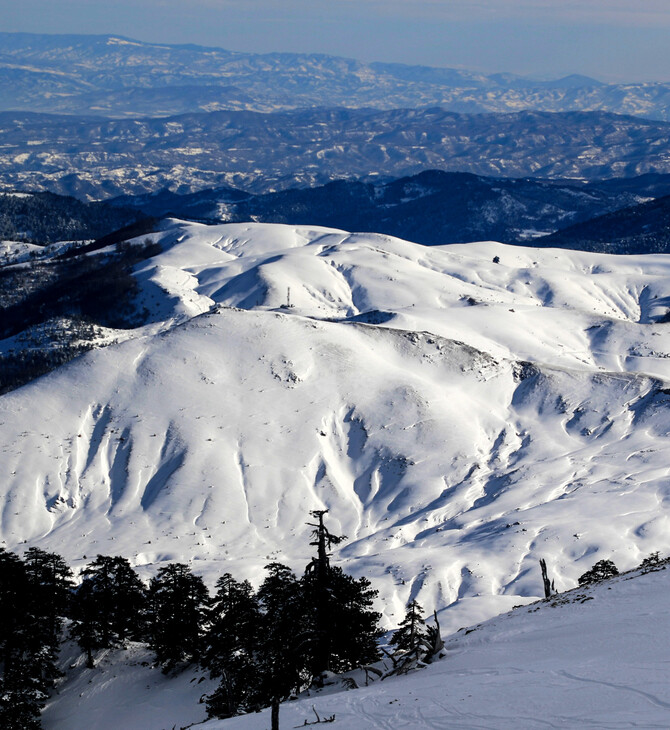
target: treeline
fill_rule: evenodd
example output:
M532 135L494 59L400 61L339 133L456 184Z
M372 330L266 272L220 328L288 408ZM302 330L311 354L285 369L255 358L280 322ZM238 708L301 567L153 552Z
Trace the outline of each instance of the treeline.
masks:
M30 730L41 727L39 719L40 712L55 681L60 675L57 665L57 657L62 634L63 620L67 614L71 598L72 573L61 557L31 547L22 559L0 547L0 660L1 664L0 687L0 727L10 730Z
M143 217L142 213L136 210L117 207L103 202L86 203L71 197L44 192L25 194L0 194L0 240L24 241L41 245L58 241L95 239L128 225Z
M0 353L0 395L17 388L43 375L52 371L93 348L96 338L102 335L100 327L80 317L54 318L21 335L21 347L12 348Z
M145 313L137 311L135 301L138 285L133 273L133 266L161 252L161 246L148 239L143 242L119 244L110 252L87 256L64 257L37 263L30 267L7 267L0 270L0 337L11 337L25 330L58 317L76 317L105 327L126 328L136 326L144 321Z
M317 552L300 578L282 563L267 564L265 577L258 590L226 573L218 579L211 594L200 576L194 574L186 563L171 563L161 567L147 585L124 557L99 555L80 571L78 583L62 556L32 547L21 557L0 547L0 727L4 730L39 730L41 711L60 676L57 657L63 640L75 640L86 657L86 667L94 668L97 651L123 647L132 641L145 643L154 653L156 663L166 673L176 673L190 665L197 665L219 684L205 699L209 718L226 718L272 706L272 730L278 728L279 703L312 686L322 686L330 673L343 673L360 667L382 679L421 666L442 654L443 645L436 616L434 625L426 626L419 603L411 601L401 624L390 640L392 651L379 650L380 614L372 609L377 593L365 577L357 579L330 565L329 548L346 538L330 533L324 524L325 511L316 511L312 543ZM602 559L578 579L581 586L613 577L619 573L612 561ZM637 569L644 573L662 568L670 561L653 552ZM546 599L551 599L557 592L548 577L545 560L541 562ZM386 672L373 665L383 653L388 660ZM357 686L350 677L347 686Z
M0 394L20 386L41 375L52 370L93 347L101 326L120 329L138 326L146 321L149 312L137 304L138 283L133 274L133 266L161 252L161 246L146 238L143 242L119 243L111 250L99 252L90 245L65 254L59 258L36 262L29 266L0 267L0 338L17 337L20 341L17 346L0 354ZM100 247L109 239L105 238L95 243Z
M58 676L57 656L62 639L74 639L86 655L87 666L93 667L97 650L123 646L130 641L145 642L155 654L155 660L167 674L191 664L199 665L220 683L205 700L209 717L226 718L272 705L275 723L280 702L309 686L322 683L329 672L341 673L379 660L380 615L372 607L376 592L365 577L357 579L330 565L328 548L344 537L331 534L323 523L324 511L318 511L313 534L317 554L300 578L281 563L271 563L258 590L226 573L217 580L212 596L204 583L186 564L172 563L160 568L148 584L143 582L125 557L99 555L83 569L77 586L71 570L59 555L31 547L22 558L0 548L0 727L6 730L32 730L40 727L40 713ZM422 620L418 604L413 603L393 640L399 650L392 663L400 669L400 655L415 664L423 647L424 655L436 640Z

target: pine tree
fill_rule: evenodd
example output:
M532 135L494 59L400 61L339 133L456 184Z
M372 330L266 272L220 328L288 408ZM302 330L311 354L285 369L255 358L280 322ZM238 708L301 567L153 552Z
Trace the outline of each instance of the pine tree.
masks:
M209 595L202 578L193 574L186 564L174 563L160 569L155 577L151 580L149 592L151 625L151 632L150 644L156 655L157 661L162 664L166 673L180 664L202 661L204 628L206 624Z
M317 555L308 565L302 580L307 625L305 651L308 657L308 667L315 680L319 684L324 671L343 672L365 663L371 663L380 657L377 642L382 632L377 626L381 615L371 609L377 592L370 588L370 582L365 578L355 579L338 568L330 565L330 547L343 541L347 537L332 535L324 525L323 519L327 511L320 511L310 513L318 519L313 532L314 541L309 544L317 546Z
M342 672L376 660L380 657L377 641L382 633L378 626L381 616L371 608L377 593L366 578L356 579L330 564L328 549L344 540L344 536L333 535L324 524L325 510L310 513L319 521L311 524L317 553L299 581L287 566L275 562L266 566L267 574L255 597L248 583L238 583L227 573L218 582L212 612L205 662L213 676L221 676L220 686L207 699L209 716L226 717L270 704L272 729L278 728L279 703L323 677L325 671Z
M428 633L426 625L422 615L423 610L416 600L412 600L407 606L405 616L398 629L393 635L389 643L396 648L399 653L417 655L424 646Z
M0 727L9 730L34 730L40 728L40 714L53 680L58 674L55 662L57 644L53 644L51 635L55 622L49 614L49 607L37 606L31 592L31 586L25 564L18 556L0 548Z
M578 584L581 586L611 578L619 574L619 572L612 560L600 560L590 569L578 578Z
M25 614L27 599L27 583L25 565L17 555L0 547L0 646L3 674L5 674L10 670L15 654L17 641L24 630L22 620Z
M112 580L112 596L111 609L109 613L110 631L114 645L122 644L129 640L134 641L144 641L147 637L147 588L130 564L126 558L115 556L107 561L109 566Z
M34 612L48 619L48 630L52 638L58 639L62 625L62 619L68 614L71 592L74 584L72 571L60 555L49 553L38 548L30 547L24 555L25 570L29 588L29 596Z
M331 669L332 639L332 616L335 600L330 562L330 548L346 539L345 535L333 535L324 524L324 516L329 510L316 510L309 513L318 519L318 523L307 523L315 528L312 533L314 540L309 544L317 547L317 555L307 566L303 583L309 594L308 603L311 615L311 671L316 677Z
M34 671L34 665L30 657L19 655L13 661L10 669L5 670L0 678L0 726L5 730L40 730L41 726L40 716L47 698L47 693L41 688L41 684Z
M29 630L34 648L34 668L40 688L46 692L53 687L54 682L62 674L57 667L57 661L64 618L68 612L71 592L73 585L72 572L61 556L31 546L24 557L27 588L26 605L26 620L30 622Z
M95 583L91 578L85 578L76 591L72 601L71 614L70 635L86 653L87 657L86 667L94 668L93 652L97 649L107 646L105 642L109 632L106 628L105 609L96 590Z
M331 671L339 673L349 671L362 665L377 661L381 657L377 642L383 633L379 626L381 614L373 610L373 604L378 592L372 589L370 581L365 576L357 579L345 573L338 567L331 567L330 588L331 605L330 614L331 651L329 665Z
M146 588L133 569L127 559L121 557L99 555L81 572L82 582L76 591L72 603L72 622L70 632L72 636L87 653L87 666L93 666L92 652L96 649L122 645L128 640L142 640L146 634Z
M272 729L278 726L279 703L304 686L310 674L306 670L304 644L304 605L300 582L289 568L279 563L272 563L265 567L268 573L257 594L261 608L261 617L257 653L259 672L255 689L255 697L259 706L271 705Z
M393 669L384 676L395 674L403 674L418 666L428 663L436 656L440 656L443 646L436 614L434 614L435 626L427 627L422 615L424 609L413 599L407 606L405 617L397 630L393 635L389 643L396 648L391 658L394 664Z
M258 673L254 655L260 624L260 612L258 602L248 581L236 582L227 572L217 582L209 618L210 626L206 639L207 643L203 664L209 670L212 678L220 677L221 681L215 692L206 699L207 709L209 717L227 718L249 710L254 700L254 680Z

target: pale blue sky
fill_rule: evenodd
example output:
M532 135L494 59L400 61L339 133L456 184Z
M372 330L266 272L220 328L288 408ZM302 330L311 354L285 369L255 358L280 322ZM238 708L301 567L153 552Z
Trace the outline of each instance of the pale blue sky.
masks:
M447 0L132 0L0 0L0 30L63 33L117 33L147 41L215 45L233 50L259 52L278 51L321 52L362 59L456 67L546 76L582 73L606 80L670 80L670 0Z

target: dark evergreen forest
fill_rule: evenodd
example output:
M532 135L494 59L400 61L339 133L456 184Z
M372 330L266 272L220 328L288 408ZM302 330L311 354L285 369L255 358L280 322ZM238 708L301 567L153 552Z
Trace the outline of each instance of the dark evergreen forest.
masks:
M379 661L380 615L372 607L377 593L365 577L355 578L330 565L330 547L346 538L330 533L324 523L325 511L316 511L312 525L316 554L300 578L280 562L267 565L265 578L257 589L227 573L218 578L211 595L203 580L184 563L170 563L160 568L147 586L125 557L98 555L76 577L61 556L32 547L21 557L0 547L0 726L5 730L35 730L40 728L40 713L61 674L57 665L61 641L75 640L86 657L87 667L94 668L98 650L125 646L129 641L145 642L154 653L156 665L170 675L196 664L220 683L205 700L209 717L225 718L271 706L275 728L281 702L312 686L322 686L328 677ZM412 604L413 622L419 629L408 632L401 625L397 649L408 659L419 659L420 642L428 648L427 635L417 604ZM394 667L404 666L393 656ZM380 677L379 669L369 668Z
M96 239L132 223L144 217L141 212L100 202L86 203L71 197L45 192L38 192L27 194L0 194L0 240L23 241L41 245L61 241Z
M0 266L0 338L16 338L16 346L7 348L0 356L0 395L56 368L93 347L101 327L125 329L145 323L148 313L136 305L138 286L132 267L160 252L160 246L147 238L142 242L127 243L123 238L144 235L153 223L146 221L126 228L117 235L108 235L91 243L68 250L57 256L35 261L29 266Z

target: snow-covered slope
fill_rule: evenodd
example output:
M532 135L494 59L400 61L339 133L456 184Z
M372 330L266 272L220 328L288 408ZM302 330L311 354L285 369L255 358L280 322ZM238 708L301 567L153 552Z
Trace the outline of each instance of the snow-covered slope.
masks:
M568 251L521 249L486 243L427 248L384 236L256 224L207 226L169 221L155 237L165 250L138 270L143 302L154 320L124 342L88 354L44 378L0 398L0 538L13 550L29 544L56 550L79 567L98 553L126 555L149 576L163 560L187 560L211 582L224 571L259 582L264 564L277 559L301 571L310 556L308 510L329 507L332 530L350 536L334 556L348 571L369 576L380 592L379 606L389 627L399 622L406 600L417 597L427 610L440 609L445 632L474 623L541 595L538 559L544 557L559 590L574 586L577 577L600 558L612 558L620 568L631 568L652 551L670 552L666 443L670 422L670 325L660 323L670 304L670 259L664 256L614 257Z
M333 730L436 730L539 730L543 728L667 728L670 703L667 673L670 574L665 570L644 575L630 574L587 588L577 589L544 602L522 608L446 637L446 657L423 670L379 682L370 672L368 687L362 671L350 673L360 689L343 692L341 684L304 694L299 701L283 703L280 712L280 728L296 728L316 721L315 711L322 720L335 715ZM94 670L87 670L75 651L64 655L64 667L76 662L43 715L45 730L159 730L188 727L205 719L205 709L198 699L212 690L213 683L195 669L169 679L151 665L151 654L137 645L125 651L110 652ZM237 718L203 723L203 730L268 730L269 710Z
M538 730L546 728L668 728L670 693L666 679L668 646L667 623L670 618L668 573L664 572L600 585L558 599L572 602L566 605L537 605L496 618L466 635L464 630L447 641L447 658L410 676L390 679L348 693L312 697L281 706L281 727L294 728L316 720L313 707L322 719L335 715L334 729L341 730L386 730L404 728L415 730ZM253 714L231 720L205 723L206 730L265 730L269 724L268 710L261 715Z

